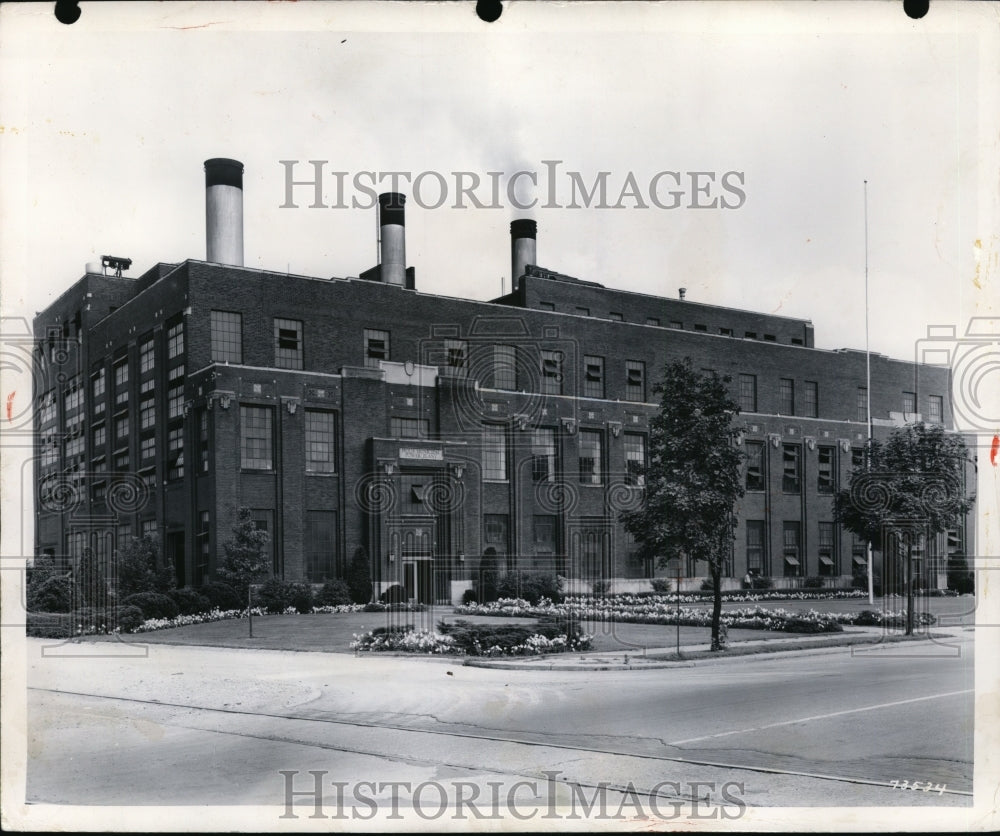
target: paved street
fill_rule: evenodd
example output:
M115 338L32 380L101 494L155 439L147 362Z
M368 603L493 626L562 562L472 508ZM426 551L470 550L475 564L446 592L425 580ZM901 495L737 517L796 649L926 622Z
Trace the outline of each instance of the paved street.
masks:
M573 784L592 792L603 781L619 791L608 805L617 810L629 782L642 794L665 781L675 783L656 792L677 799L714 795L690 782L712 782L716 805L722 784L737 781L739 801L749 806L969 805L972 787L973 663L971 633L964 633L949 650L928 644L889 645L859 653L844 649L667 669L601 673L464 668L454 659L355 658L349 655L148 645L149 655L131 659L42 657L43 640L28 640L29 757L27 791L29 801L68 804L259 804L284 812L286 781L298 792L313 787L308 770L323 770L323 782L470 782L487 797L488 782L536 781L536 788L522 787L520 801L545 804L546 770L554 773L559 804L573 803ZM893 790L891 781L932 782L933 792ZM294 799L303 817L313 812L314 793ZM107 652L107 643L73 644L74 650ZM373 791L380 805L389 804L392 791ZM332 788L323 811L335 812Z

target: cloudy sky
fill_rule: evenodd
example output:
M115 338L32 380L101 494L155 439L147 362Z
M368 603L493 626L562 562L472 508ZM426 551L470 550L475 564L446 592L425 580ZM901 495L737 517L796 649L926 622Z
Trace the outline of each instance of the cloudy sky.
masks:
M977 304L976 265L996 258L982 185L995 182L997 149L982 142L996 123L994 66L970 9L939 5L921 22L907 20L898 4L763 4L737 10L736 4L641 4L628 10L585 3L562 8L514 2L496 24L481 23L468 3L378 9L374 4L88 4L76 25L60 26L47 3L2 8L0 62L3 80L4 313L33 315L82 274L84 264L107 252L134 258L133 276L159 261L205 258L202 162L217 155L245 162L246 265L321 277L356 275L376 262L375 209L351 208L357 172L432 172L420 181L421 207L408 183L407 253L422 291L486 299L510 287L508 222L529 215L539 222L538 260L543 266L618 288L670 296L685 285L689 299L813 319L819 347L864 347L864 179L869 181L871 347L907 359L928 324L961 324ZM299 160L294 177L311 177L310 160L325 160L325 203L337 203L335 170L345 174L345 208L310 208L312 189L295 187L297 209L285 208L285 173L281 160ZM501 177L499 208L456 208L455 171L478 175L482 202L490 204L489 171ZM605 171L609 208L545 206L552 183L559 205L572 202L570 171L588 187ZM537 174L537 190L522 176L515 198L538 205L521 212L508 200L506 181L519 170ZM715 174L706 192L692 196L691 171ZM682 191L679 208L659 208L649 199L651 180L661 203L671 205L670 188ZM740 184L746 199L720 188L726 171ZM641 196L618 199L631 174ZM448 200L438 208L438 173L446 179ZM689 208L717 199L737 208ZM554 179L543 161L561 161Z

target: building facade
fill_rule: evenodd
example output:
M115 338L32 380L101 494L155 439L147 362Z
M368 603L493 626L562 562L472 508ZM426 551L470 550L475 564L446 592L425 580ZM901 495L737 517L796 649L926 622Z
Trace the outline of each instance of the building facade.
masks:
M206 162L208 260L156 265L135 280L93 267L35 319L39 372L36 376L36 552L72 562L88 547L106 560L130 537L154 533L181 584L197 585L213 576L240 505L270 532L273 575L316 582L342 575L355 550L363 548L371 561L374 593L400 582L415 601L452 602L473 584L482 554L491 548L508 569L556 571L579 585L612 578L620 588L642 588L666 570L640 559L618 516L641 501L649 417L658 409L654 386L666 362L690 356L695 367L727 375L742 410L747 492L737 509L737 536L726 574L736 582L749 570L791 585L816 576L847 583L865 562L865 546L832 522L832 496L862 459L869 403L876 437L914 419L952 425L948 370L871 355L871 392L867 389L864 351L815 349L812 324L806 321L616 290L535 266L535 223L521 219L510 226L514 292L488 302L422 294L405 262L404 198L393 194L380 196L382 263L358 278L311 278L242 267L242 165L230 160ZM970 532L963 528L929 540L917 564L922 583L943 587L947 554L966 550ZM687 576L705 575L704 566L688 566Z

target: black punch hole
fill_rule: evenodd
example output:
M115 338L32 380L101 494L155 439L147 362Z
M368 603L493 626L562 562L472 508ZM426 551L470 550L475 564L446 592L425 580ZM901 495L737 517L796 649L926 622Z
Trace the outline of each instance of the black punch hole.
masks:
M58 21L67 25L75 23L81 17L81 10L79 6L79 0L58 0L55 4L55 15Z
M484 22L491 23L497 20L501 16L502 10L502 3L498 0L477 0L476 9L476 13Z
M906 15L912 19L919 19L924 17L929 11L929 0L904 0L903 5Z

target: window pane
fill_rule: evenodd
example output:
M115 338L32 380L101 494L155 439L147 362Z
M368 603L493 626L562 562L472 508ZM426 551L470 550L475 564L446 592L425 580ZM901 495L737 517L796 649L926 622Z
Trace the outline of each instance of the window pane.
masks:
M739 374L739 400L741 411L752 412L757 412L757 398L756 375L748 374Z
M497 426L486 426L483 430L483 479L493 481L507 481L507 460L506 437L505 428Z
M779 385L780 393L780 401L779 414L788 415L794 415L794 382L792 379L782 378Z
M321 472L330 473L335 471L335 454L334 413L312 410L306 410L305 444L306 450L306 470L310 472Z
M584 484L602 484L601 455L601 431L587 430L579 430L579 462L580 482Z
M817 491L821 494L833 494L835 489L835 447L824 446L819 448L818 453L818 458Z
M272 456L272 409L267 407L241 406L241 467L245 469L271 470L273 465Z
M943 423L943 396L929 396L928 407L928 419L930 423Z
M585 397L594 398L604 398L605 394L604 383L604 358L595 356L584 356L584 389L583 393Z
M786 444L783 447L783 468L782 491L788 493L800 493L800 457L801 449L798 445Z
M857 392L857 409L856 420L860 422L867 422L868 418L868 392L866 387L858 387Z
M517 389L516 360L515 347L507 345L495 345L493 349L492 376L494 389L513 390Z
M303 369L303 346L302 342L303 326L301 321L288 319L274 318L275 364L277 368L298 369Z
M818 417L818 383L814 381L806 381L805 386L804 395L805 401L804 405L805 411L804 413L806 417Z
M240 313L212 310L210 314L211 330L211 341L212 361L219 362L242 364L242 317Z
M562 382L563 378L562 369L563 356L561 351L543 350L540 352L541 370L541 391L545 394L562 394Z
M554 430L549 428L540 428L533 430L531 451L532 459L532 477L534 481L550 481L554 478L556 457L555 438Z
M626 433L624 437L625 469L625 483L637 487L645 487L645 436L640 434Z
M168 359L172 359L181 355L184 351L184 322L178 322L173 325L169 326L167 330L167 355Z
M626 362L626 400L632 401L645 402L645 366L644 362L630 360Z
M308 581L316 583L335 577L337 552L336 543L336 513L332 511L307 511L305 544L306 574Z
M763 491L765 487L763 468L764 454L764 444L761 442L746 442L747 462L746 489L754 491Z
M390 356L389 351L389 331L373 329L364 329L365 355L365 366L373 368L379 368L379 364L381 360L388 360Z

